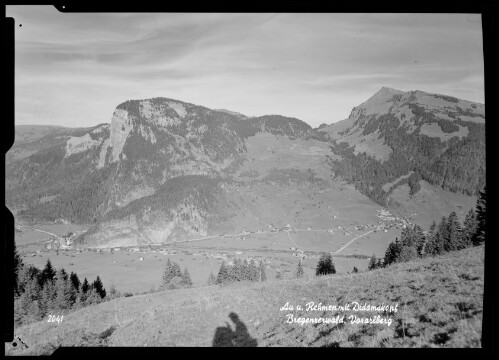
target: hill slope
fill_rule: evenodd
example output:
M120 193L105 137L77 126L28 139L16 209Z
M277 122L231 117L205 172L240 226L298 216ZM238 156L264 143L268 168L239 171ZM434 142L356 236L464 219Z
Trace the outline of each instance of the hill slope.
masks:
M410 195L417 193L420 188L419 180L424 180L436 187L470 196L476 195L485 186L485 105L443 95L414 91L405 92L388 88L382 88L368 100L353 109L348 119L317 129L334 142L333 152L342 156L342 160L332 161L331 165L336 174L355 184L359 190L380 204L384 204L391 192L401 185L408 184L411 189Z
M7 354L49 354L58 346L211 346L215 333L222 334L231 313L237 314L235 325L242 344L250 345L256 341L259 346L399 347L480 347L482 314L483 310L484 247L480 246L440 256L395 265L385 269L343 276L331 276L313 279L287 280L253 284L236 284L225 287L210 287L167 291L128 298L122 298L80 310L66 316L60 324L41 322L19 328L16 333L29 348L6 346ZM325 305L342 305L349 303L397 306L397 312L305 311L305 305L310 302ZM345 324L287 324L287 313L297 317L332 317L345 315ZM351 324L348 315L363 317L381 316L392 320L392 324ZM279 311L288 302L292 305L302 304L304 311Z

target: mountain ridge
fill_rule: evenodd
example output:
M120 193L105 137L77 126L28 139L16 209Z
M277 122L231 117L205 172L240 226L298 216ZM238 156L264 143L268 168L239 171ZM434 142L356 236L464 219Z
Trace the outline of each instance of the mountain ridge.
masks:
M267 115L242 119L237 115L163 97L125 101L116 106L110 122L87 128L65 129L57 133L38 136L31 141L15 143L7 155L6 201L9 207L19 207L19 216L25 220L64 221L96 224L87 235L101 244L106 225L113 229L115 239L128 238L132 241L162 242L174 237L205 236L211 227L208 214L215 213L213 219L229 221L232 212L244 213L252 204L234 206L227 189L265 181L277 184L286 184L275 169L279 168L297 184L319 184L313 176L320 173L325 187L331 174L355 185L360 192L381 204L397 206L407 200L392 192L406 183L410 185L409 198L419 191L421 179L437 187L473 195L484 183L484 106L456 98L416 91L406 92L384 87L353 110L347 120L315 129L300 119L278 115ZM161 189L167 188L181 197L165 197ZM155 205L157 199L167 199L168 206ZM192 184L198 193L185 191L186 184ZM275 158L274 169L265 164L270 158ZM291 155L296 160L287 165ZM466 160L463 167L456 162Z
M348 118L329 126L320 129L334 144L335 153L342 156L344 160L331 164L338 174L351 181L364 193L381 204L386 204L391 191L383 191L381 186L409 174L398 186L408 183L411 187L409 198L419 190L419 180L423 179L446 190L474 195L485 185L485 109L484 105L443 95L427 93L420 91L401 92L391 89L383 88L368 100L353 109Z

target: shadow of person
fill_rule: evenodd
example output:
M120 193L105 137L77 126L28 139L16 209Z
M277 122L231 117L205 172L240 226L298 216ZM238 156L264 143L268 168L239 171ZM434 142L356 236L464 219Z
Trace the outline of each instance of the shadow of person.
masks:
M252 338L248 332L246 325L241 321L236 313L232 312L229 315L229 316L235 325L234 338L234 346L239 347L256 347L257 343L256 339Z
M212 346L215 347L257 347L257 340L251 337L245 324L241 321L236 313L232 312L228 315L234 324L235 330L233 331L230 326L226 321L226 327L218 327L216 330Z
M229 324L226 322L226 326L224 327L218 327L215 332L214 338L212 343L212 347L234 347L234 333L231 328Z

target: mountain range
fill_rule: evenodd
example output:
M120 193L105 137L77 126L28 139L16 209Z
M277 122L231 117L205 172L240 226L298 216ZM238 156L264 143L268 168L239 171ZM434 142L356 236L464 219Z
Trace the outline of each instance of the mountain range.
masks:
M277 220L276 199L260 192L266 186L325 189L336 179L353 184L356 189L380 205L402 208L409 197L413 202L422 191L420 184L474 197L485 184L485 105L447 96L416 91L404 92L384 87L367 101L354 108L347 119L315 129L302 120L276 115L249 117L229 110L216 110L168 98L157 98L127 101L117 106L109 123L86 128L70 128L47 126L17 126L15 143L6 155L6 203L18 219L24 221L63 221L92 224L90 230L78 239L81 245L108 246L159 243L208 235L228 229L242 230L235 219L254 217L253 229ZM242 195L243 190L252 195L251 199Z

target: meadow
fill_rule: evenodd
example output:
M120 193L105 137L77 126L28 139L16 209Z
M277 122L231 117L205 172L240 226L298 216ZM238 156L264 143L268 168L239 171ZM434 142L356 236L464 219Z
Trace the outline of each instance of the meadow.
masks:
M316 278L307 276L302 279L275 280L259 283L238 283L226 286L214 286L173 290L117 299L79 310L67 315L61 323L49 323L45 320L18 328L15 333L29 348L6 343L6 355L50 355L58 346L212 346L221 330L230 333L228 326L239 330L241 341L258 346L365 347L481 347L483 306L484 262L484 247L480 246L436 256L398 264L382 269L354 274L339 274ZM296 319L345 316L345 323L287 323L290 314ZM311 303L327 305L353 304L351 309L306 310L306 304ZM352 323L349 317L355 315L362 318L373 318L378 314L391 323ZM354 303L377 306L392 305L397 311L382 310L353 310ZM286 303L295 307L282 310ZM301 303L302 310L295 308Z

